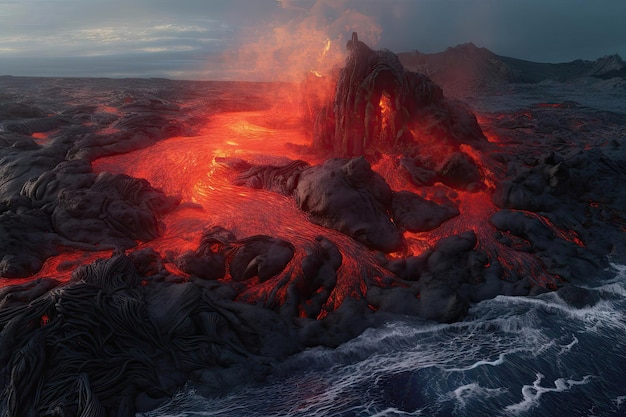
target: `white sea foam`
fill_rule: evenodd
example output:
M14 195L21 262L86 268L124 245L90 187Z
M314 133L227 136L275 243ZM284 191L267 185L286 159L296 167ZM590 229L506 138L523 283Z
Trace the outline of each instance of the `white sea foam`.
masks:
M617 408L621 408L624 405L626 405L626 396L618 396L617 398L613 400L613 401L617 407Z
M373 417L387 417L420 416L427 415L421 410L417 410L413 412L407 412L396 408L390 407L370 415Z
M542 312L549 314L561 314L583 325L585 331L599 331L602 329L609 329L622 331L626 332L626 318L623 310L619 303L611 300L604 300L598 301L595 305L582 308L577 308L568 304L559 297L557 293L547 293L537 297L506 297L506 302L511 306L522 306L526 305L535 314ZM602 287L593 290L603 292L602 288L613 288L613 286L621 284L613 283L615 284L607 284ZM493 300L503 301L504 297L497 297Z
M586 376L581 380L576 380L561 378L554 381L554 387L544 387L540 385L544 377L541 373L537 373L536 378L532 385L524 385L521 390L523 400L519 403L508 406L505 409L505 413L509 415L518 415L527 411L539 405L541 396L546 393L551 392L558 392L556 393L567 391L574 386L587 384L591 378L591 376Z
M614 272L615 274L614 278L608 280L602 285L593 289L599 291L602 295L606 294L610 294L620 296L626 299L626 265L611 264L611 272Z
M486 388L477 383L470 383L456 388L450 396L458 404L455 404L455 411L460 411L465 408L468 404L470 402L477 399L482 401L502 394L507 392L507 389L503 388Z
M561 347L561 351L560 349L559 355L570 352L573 347L579 343L578 337L577 339L576 336L572 335L573 339L569 344L562 346Z
M514 349L512 352L500 353L497 359L493 361L483 360L479 360L472 364L466 367L460 368L450 368L444 370L451 372L463 372L474 369L480 366L486 366L484 365L492 366L496 366L504 364L504 358L507 353L512 353L516 351Z

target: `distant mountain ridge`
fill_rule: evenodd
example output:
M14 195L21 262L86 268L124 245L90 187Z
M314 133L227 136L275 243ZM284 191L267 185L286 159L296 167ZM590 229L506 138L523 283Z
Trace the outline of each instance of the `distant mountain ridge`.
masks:
M617 54L602 57L594 61L580 60L564 63L540 63L497 55L486 48L478 47L472 43L468 43L449 48L442 52L430 54L426 54L416 51L398 54L400 60L407 69L424 73L436 82L454 90L473 90L479 88L487 88L509 83L536 83L547 80L566 81L585 77L610 78L615 77L626 78L626 65L621 57Z

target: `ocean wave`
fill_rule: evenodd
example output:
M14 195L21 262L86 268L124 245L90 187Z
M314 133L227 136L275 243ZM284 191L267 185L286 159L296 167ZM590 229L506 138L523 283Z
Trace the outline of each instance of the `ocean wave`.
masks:
M541 396L546 393L556 392L557 393L567 391L574 386L587 384L592 377L588 375L581 380L576 380L560 378L554 381L554 387L544 387L540 385L545 376L537 372L535 381L530 385L524 385L521 391L523 398L522 402L508 406L504 410L506 414L513 415L518 415L538 406Z

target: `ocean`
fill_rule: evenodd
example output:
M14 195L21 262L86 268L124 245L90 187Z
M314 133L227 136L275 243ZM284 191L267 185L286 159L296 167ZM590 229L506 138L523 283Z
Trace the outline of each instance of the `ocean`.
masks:
M316 348L305 351L278 365L264 383L244 385L224 396L204 398L199 387L186 386L169 403L140 417L248 416L252 417L341 416L616 416L626 416L626 266L612 265L609 278L586 287L595 302L575 307L565 302L556 291L533 297L499 297L474 305L465 321L452 324L437 324L401 317L378 328L368 330L353 340L334 349Z

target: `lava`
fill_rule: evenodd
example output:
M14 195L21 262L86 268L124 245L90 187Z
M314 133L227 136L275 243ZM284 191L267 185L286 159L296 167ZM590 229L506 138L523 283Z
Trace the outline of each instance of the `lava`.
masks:
M138 150L95 159L92 163L94 173L124 174L144 179L167 195L180 198L180 207L162 217L165 234L148 242L139 242L136 251L152 250L161 255L159 266L173 276L189 279L192 275L179 268L181 259L198 248L203 232L214 226L224 227L240 241L256 236L269 236L289 242L294 248L294 255L280 274L262 282L257 278L234 284L240 301L263 304L273 309L290 308L295 315L321 318L341 305L346 298L365 298L370 286L403 285L381 262L381 254L342 233L314 224L290 196L260 188L247 188L236 185L239 166L260 165L282 166L298 160L309 166L321 164L330 156L348 157L366 155L371 161L373 170L382 176L394 193L407 192L421 197L425 201L458 210L458 214L427 231L402 231L402 248L383 255L389 261L422 256L435 249L440 241L470 231L476 235L476 250L485 254L484 269L499 263L504 269L501 277L529 274L532 282L541 285L558 281L558 277L550 276L535 256L520 252L524 245L517 236L496 229L489 219L499 210L492 200L493 191L505 172L505 166L489 156L505 144L493 131L481 131L475 117L461 105L447 101L438 87L424 76L403 71L394 54L373 52L354 35L348 45L347 66L338 74L322 74L313 69L301 84L275 86L256 102L255 110L238 109L212 113L195 135L175 135ZM314 284L304 284L307 273L302 265L311 253L320 250L320 235L336 246L341 257L334 278ZM55 276L67 281L73 266L111 255L108 251L85 252L75 249L50 258L36 277ZM145 102L126 96L120 108L103 104L99 110L123 119L125 110L142 110L142 105L168 113L177 107L158 100ZM584 245L577 233L558 228L544 216L533 214L560 239ZM295 305L284 307L294 288L307 295ZM122 134L118 123L99 129L99 136ZM323 59L331 45L327 42L319 57ZM223 281L233 281L227 267ZM317 299L322 308L311 307L313 298ZM196 107L197 101L182 104L187 108ZM341 83L362 83L355 89ZM489 117L479 116L480 123L487 124ZM230 100L228 91L223 93L222 101ZM34 134L43 141L49 134ZM529 111L520 117L533 117ZM500 237L507 234L506 245Z
M201 232L216 224L227 229L240 239L258 235L268 235L291 242L296 247L294 256L282 273L264 282L254 280L238 285L241 300L277 308L286 301L290 286L297 285L303 275L301 264L320 236L325 236L337 245L343 259L332 288L313 288L313 297L326 291L322 310L314 312L314 316L322 317L339 306L346 297L364 298L369 285L395 285L396 278L380 264L376 254L343 234L312 224L290 197L259 189L242 188L233 184L236 174L231 165L243 161L249 164L285 164L293 160L303 160L312 165L321 163L326 157L314 143L315 152L310 151L312 118L332 97L333 77L313 75L295 89L281 87L265 98L267 110L221 112L211 116L195 136L175 136L143 149L95 160L92 164L95 173L108 172L146 179L154 187L181 199L180 207L163 218L166 234L149 242L140 244L137 249L150 248L163 255L162 267L174 275L189 279L189 274L176 267L176 259L198 247ZM404 231L404 246L400 251L387 254L388 259L418 256L434 248L440 240L472 230L477 236L477 249L487 253L486 266L498 261L521 274L526 267L540 284L548 281L541 272L542 268L534 258L517 254L515 248L502 245L496 238L498 232L488 219L498 210L491 198L495 184L503 173L503 167L488 156L487 146L499 146L499 141L494 133L487 134L491 139L483 144L477 143L474 130L469 143L455 143L458 132L446 132L436 127L437 122L422 115L417 123L399 115L409 105L405 96L387 81L374 81L370 98L375 100L376 115L367 122L368 130L373 131L371 145L379 153L374 158L373 169L380 174L395 192L405 190L437 203L458 206L459 214L431 231L417 233ZM451 154L461 155L477 167L477 182L467 189L459 189L446 184L444 177L429 185L414 184L396 164L407 152L426 168L444 171ZM82 255L79 251L72 255L64 254L51 258L37 276L55 275L69 278L70 268L63 267L88 256L92 259L107 257L107 252ZM380 71L402 79L398 69L381 61ZM556 237L581 243L579 236L561 230ZM352 42L356 54L366 54L368 50L355 38ZM306 315L306 306L300 305L297 315ZM432 88L425 79L422 92ZM398 141L399 135L408 135L412 138ZM433 89L434 98L417 100L440 100ZM109 134L114 128L107 128L100 133ZM114 108L105 107L111 113L119 112ZM305 100L294 97L294 90ZM132 106L132 100L126 100L125 105ZM224 280L231 280L228 270ZM547 224L551 229L558 230L553 224ZM435 123L425 129L424 124Z

